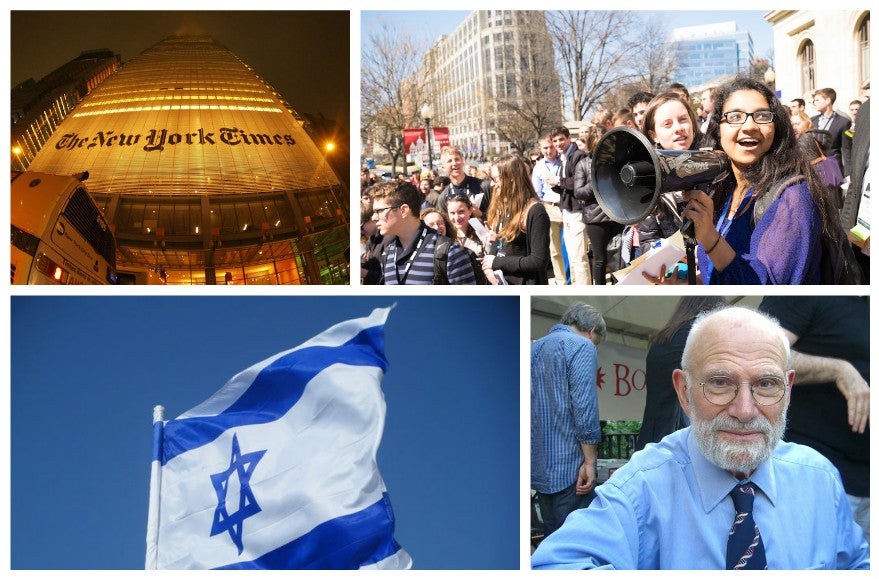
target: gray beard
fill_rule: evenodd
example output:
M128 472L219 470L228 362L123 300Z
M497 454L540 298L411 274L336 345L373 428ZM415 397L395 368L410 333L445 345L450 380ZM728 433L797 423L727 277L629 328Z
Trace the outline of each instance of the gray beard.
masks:
M692 428L697 444L704 455L710 462L725 470L750 474L769 458L785 432L787 420L787 407L783 410L775 425L762 415L746 423L721 413L708 421L697 416L690 391L688 395L688 402L691 408ZM738 443L720 439L717 435L717 431L727 429L756 430L763 433L763 440L750 443Z

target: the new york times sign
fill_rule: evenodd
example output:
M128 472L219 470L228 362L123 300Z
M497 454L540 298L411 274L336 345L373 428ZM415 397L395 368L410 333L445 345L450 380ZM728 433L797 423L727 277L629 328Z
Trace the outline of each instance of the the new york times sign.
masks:
M291 135L253 133L235 128L223 128L213 133L200 128L196 131L187 133L172 132L167 129L153 129L145 134L129 134L112 131L101 131L91 136L86 136L75 133L64 134L55 145L55 150L68 150L103 148L140 148L148 152L161 151L170 146L292 146L297 143Z

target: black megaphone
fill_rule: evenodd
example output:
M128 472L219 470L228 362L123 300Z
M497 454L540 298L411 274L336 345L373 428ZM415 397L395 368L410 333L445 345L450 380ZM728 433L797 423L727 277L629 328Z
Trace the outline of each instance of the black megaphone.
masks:
M727 156L719 151L687 150L681 151L657 150L641 132L625 127L617 127L609 131L598 141L592 154L592 182L597 201L605 214L617 223L626 224L638 223L652 213L662 193L694 189L710 183L730 168Z

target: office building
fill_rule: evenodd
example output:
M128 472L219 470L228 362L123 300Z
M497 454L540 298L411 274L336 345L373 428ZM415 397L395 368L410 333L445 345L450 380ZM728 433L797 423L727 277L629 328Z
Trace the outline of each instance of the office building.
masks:
M57 128L30 164L29 170L64 174L91 173L86 185L112 226L118 245L117 265L121 279L143 283L194 284L311 284L348 282L348 193L302 125L302 120L277 92L236 55L206 36L171 36L126 63L84 98Z
M673 29L670 40L675 46L678 68L675 74L675 81L683 84L693 91L705 85L714 84L719 80L739 73L748 74L753 61L754 51L752 38L747 31L738 30L735 22L722 22L713 24L677 28Z
M780 91L782 101L786 103L795 98L802 98L806 101L808 114L817 114L812 105L812 93L819 88L832 87L837 93L836 107L846 114L850 100L862 99L868 94L870 78L870 10L850 10L844 11L778 10L766 13L765 18L773 27L776 88Z
M525 115L539 113L553 125L562 121L560 84L554 61L554 52L542 11L482 10L472 12L453 32L438 39L425 55L413 82L420 83L423 98L432 105L435 116L433 123L448 127L451 144L459 147L468 159L481 159L508 151L511 140L536 141L534 127L522 122L516 111L524 111Z

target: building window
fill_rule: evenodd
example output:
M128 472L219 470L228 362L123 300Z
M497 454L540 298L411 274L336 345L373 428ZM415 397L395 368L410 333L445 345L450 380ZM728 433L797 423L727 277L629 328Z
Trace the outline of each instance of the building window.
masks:
M816 90L815 73L815 54L814 45L811 40L807 40L802 46L798 55L798 59L801 76L801 94L809 94Z
M870 44L870 17L868 12L866 16L862 21L857 31L858 55L859 72L858 85L860 88L869 80L870 74L870 56L869 52Z

